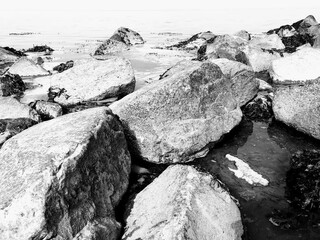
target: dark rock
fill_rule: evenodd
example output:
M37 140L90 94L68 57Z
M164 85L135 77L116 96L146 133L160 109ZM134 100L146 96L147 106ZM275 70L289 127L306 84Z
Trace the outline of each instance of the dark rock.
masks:
M271 118L273 117L272 104L272 100L270 96L268 95L258 95L258 96L248 103L241 109L243 113L248 119L256 121L267 121Z
M26 56L26 54L21 51L15 49L10 47L4 47L3 49L7 50L7 51L11 52L17 56L22 57L22 56Z
M314 41L312 37L310 35L304 34L306 35L297 34L292 36L282 38L282 42L284 43L285 47L285 52L290 53L292 53L296 51L298 47L308 43L312 45L313 45Z
M131 29L123 27L118 28L115 32L110 38L111 39L125 43L125 44L130 46L131 45L141 44L145 43L145 42L139 33Z
M44 62L44 61L42 57L38 57L36 62L38 65L42 65Z
M115 53L127 50L129 50L129 47L124 43L123 42L112 39L108 39L99 46L94 53L94 55L102 55Z
M291 156L290 169L287 173L286 179L287 187L286 191L288 198L293 206L303 210L309 211L320 210L320 151L318 150L305 150L303 151L299 151Z
M58 71L60 73L64 71L73 67L74 63L74 61L72 60L68 61L66 63L62 63L57 66L54 67L53 70Z
M35 109L40 116L43 121L51 119L58 117L62 115L63 111L62 107L58 104L57 103L42 101L37 101L28 105Z
M13 95L20 95L25 91L26 87L24 83L19 75L15 74L6 73L5 75L0 76L0 96L5 97Z
M46 45L38 45L40 46L36 45L38 46L33 46L33 47L28 49L28 50L25 51L27 52L51 52L55 50Z

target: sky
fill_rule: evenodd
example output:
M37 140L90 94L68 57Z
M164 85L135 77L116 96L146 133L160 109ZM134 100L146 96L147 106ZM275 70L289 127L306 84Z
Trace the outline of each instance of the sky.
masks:
M19 10L17 11L46 10L64 10L75 11L82 10L80 11L95 10L175 10L179 9L184 10L189 10L193 9L204 10L227 8L236 8L240 9L245 8L272 8L276 7L283 8L301 8L299 7L318 8L320 12L320 0L309 0L305 1L297 0L269 0L265 1L251 0L179 0L158 0L154 1L150 0L78 0L5 0L1 5L1 11L12 11Z

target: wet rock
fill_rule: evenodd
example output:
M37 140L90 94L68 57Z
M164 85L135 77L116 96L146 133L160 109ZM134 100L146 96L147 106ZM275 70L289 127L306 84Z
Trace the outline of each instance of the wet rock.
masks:
M25 57L22 57L16 62L12 65L8 71L9 72L12 74L17 74L21 76L22 77L39 76L43 76L51 74L42 67L31 60Z
M317 139L320 139L320 98L319 94L320 90L320 86L319 79L301 86L297 85L290 86L284 87L278 87L275 92L273 103L273 111L277 120L281 121L287 125L293 127L299 131L303 132Z
M110 38L111 39L125 43L125 44L130 46L131 45L141 44L145 43L145 42L139 33L131 29L123 27L118 28L115 32Z
M116 53L127 50L129 50L129 47L124 43L123 42L112 39L108 39L99 46L95 52L94 55L102 55Z
M33 47L26 50L26 52L44 52L49 53L54 51L55 50L50 47L46 45L35 45L37 46L33 46Z
M36 111L27 105L21 103L16 99L12 97L0 97L0 119L5 119L12 118L10 119L21 118L29 118L37 122L39 122L40 118Z
M7 73L4 75L0 76L0 97L5 97L13 95L20 95L24 92L26 88L24 83L19 75L9 74L11 73Z
M116 222L114 211L127 187L130 168L130 158L124 134L120 123L114 115L106 108L97 108L63 116L37 125L24 131L10 139L3 145L0 151L0 192L0 239L72 239L102 239L101 236L112 236L117 239L120 233L120 224Z
M22 57L27 55L21 51L15 49L10 47L6 47L2 48L14 54L19 57Z
M320 151L316 150L305 150L303 151L299 151L292 155L290 163L290 169L287 173L286 179L287 187L286 192L292 206L293 206L306 211L316 211L320 209L320 188L319 184L320 164Z
M212 38L199 48L198 53L198 57L197 55L198 60L202 60L212 58L226 58L230 60L240 61L242 59L241 56L242 53L240 48L248 42L242 38L229 35L219 35L218 37Z
M214 179L211 175L201 173L191 166L176 165L170 167L141 192L136 196L131 213L126 222L125 232L122 238L126 240L137 239L216 239L240 240L243 233L240 212L234 201L227 191L222 188L219 182Z
M36 101L36 102L29 104L33 109L35 109L40 116L42 120L47 120L59 117L60 116L62 116L63 112L63 111L62 107L58 104L53 102L41 101Z
M248 119L256 121L267 121L271 118L273 117L272 104L272 98L268 95L264 95L260 94L242 108L243 113Z
M35 83L40 84L49 89L49 98L54 101L65 107L79 104L85 102L96 101L114 97L122 97L134 91L135 85L135 79L132 67L129 61L123 58L116 58L107 59L109 60L99 61L94 59L87 61L82 64L78 64L70 69L59 74L48 77L35 79Z
M74 65L74 61L72 60L68 61L66 63L62 63L57 66L56 65L53 69L54 71L58 71L60 73L73 67Z
M203 63L199 62L195 62L192 66L188 68L138 90L118 101L110 105L113 112L119 116L126 129L127 136L130 141L131 153L138 157L142 157L144 160L157 163L164 163L187 162L206 154L210 145L218 140L240 122L242 115L237 103L232 94L231 87L232 81L225 77L217 65L207 62Z
M176 44L166 47L168 49L172 50L172 49L191 50L195 50L199 49L202 45L206 43L207 40L217 37L212 32L208 31L206 32L201 32L194 35L190 38L184 41L182 41Z
M278 59L272 62L271 67L270 74L274 82L281 84L303 83L307 81L316 79L320 77L320 68L318 67L320 63L320 50L308 47L305 47L294 53L289 56L283 57L285 58Z

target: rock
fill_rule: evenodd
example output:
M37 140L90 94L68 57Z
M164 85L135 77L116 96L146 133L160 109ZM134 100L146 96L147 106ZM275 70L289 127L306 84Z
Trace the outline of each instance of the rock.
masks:
M141 36L140 35L140 34L135 31L128 28L123 27L119 27L115 32L110 38L110 39L122 42L127 45L129 46L132 45L140 44L144 44L145 42Z
M232 82L231 89L235 98L239 104L240 107L244 105L249 101L254 98L258 91L259 85L258 81L256 80L255 75L251 67L248 66L239 62L221 58L219 59L210 59L211 62L219 66L222 72L226 77L230 78Z
M36 63L39 65L43 65L44 61L42 57L37 57Z
M49 89L49 95L51 99L63 106L77 105L77 104L85 102L101 100L117 96L120 97L124 96L134 91L135 85L135 79L133 70L129 61L123 58L111 58L107 60L100 61L93 59L82 64L77 65L59 74L48 77L35 79L35 83L43 85Z
M226 58L230 60L240 61L242 52L241 52L240 48L248 42L242 38L229 35L220 35L207 41L207 43L201 46L198 51L198 57L197 55L198 60L200 60L212 58Z
M293 127L299 131L303 132L317 139L320 139L320 98L319 94L320 90L320 84L319 79L315 81L302 86L296 85L284 87L279 87L275 92L275 96L273 102L273 110L276 119L283 122L287 125Z
M273 61L271 67L270 74L274 82L283 84L292 83L303 83L307 81L316 79L320 77L320 70L319 66L320 62L320 50L308 47L305 47L294 53L289 56Z
M161 80L165 78L173 76L175 74L185 70L189 68L194 66L195 65L199 64L199 62L197 61L184 60L180 61L176 64L168 69L162 74L160 76L159 80Z
M14 75L9 73L5 73L7 74L0 76L0 97L5 97L13 95L20 95L24 92L26 88L24 83L19 75Z
M38 46L33 46L33 47L28 49L28 50L25 51L28 52L44 52L49 53L54 51L55 50L46 45L38 45L40 46L36 45Z
M127 50L129 50L129 48L125 43L118 41L117 41L113 39L108 39L99 46L95 52L94 55L102 55L116 53Z
M122 99L110 105L113 112L119 116L126 129L127 138L131 140L130 145L132 154L147 161L157 163L165 163L188 162L206 154L210 145L218 140L240 122L242 115L237 103L230 92L232 82L222 74L221 70L217 65L207 62L203 63L199 62L194 62L194 64L188 68L138 90Z
M74 65L74 61L72 60L68 61L66 63L62 63L57 66L56 65L53 69L54 71L58 71L60 73L73 67Z
M245 30L243 30L236 32L234 35L234 36L239 37L247 41L251 40L251 34Z
M12 97L0 97L0 119L4 119L13 118L11 119L20 118L28 118L33 120L37 122L39 122L40 118L36 111L31 108L27 105L21 103L16 99Z
M240 240L243 233L240 211L232 198L227 191L223 189L218 181L208 174L200 173L194 168L190 166L177 165L171 166L141 192L135 198L133 207L131 213L126 222L125 232L122 239L126 240L141 239L147 240L156 239L211 239Z
M314 150L306 150L302 151L299 151L292 155L290 163L290 168L286 176L286 184L287 182L286 192L292 206L296 207L303 210L312 211L318 211L320 207L320 194L319 187L320 161L320 151Z
M76 113L66 115L34 126L9 139L0 150L0 192L0 239L67 239L102 239L102 236L113 236L118 239L120 231L120 225L116 222L114 210L127 188L130 169L130 158L124 134L120 123L114 115L106 108L96 108Z
M6 47L2 48L4 49L11 52L12 53L19 57L28 56L26 54L21 51L15 49L10 47Z
M202 45L206 43L206 41L215 37L217 36L212 33L213 32L208 31L206 32L201 32L192 36L192 37L184 41L182 41L176 44L166 47L166 48L171 50L174 49L191 50L195 50L199 49Z
M261 79L257 79L259 82L259 91L272 91L273 87L268 83L265 81Z
M31 60L25 57L22 57L16 62L12 65L8 71L9 72L12 74L17 74L21 76L22 77L39 76L43 76L51 74L42 67Z
M251 120L258 121L267 121L271 118L273 117L272 104L272 99L269 95L265 95L259 94L258 96L248 103L243 107L242 111L245 116Z
M285 46L281 40L281 39L277 34L273 34L269 35L264 34L262 35L255 35L248 43L250 47L263 49L267 50L271 50L275 49L279 50L280 49L284 49L285 47Z
M33 109L35 109L40 116L42 120L47 120L59 117L60 116L62 116L63 112L63 110L61 106L59 104L51 102L43 101L36 101L36 102L31 104Z
M296 30L293 26L289 25L284 25L276 29L269 30L267 33L268 34L276 34L280 37L282 38L285 37L289 37L293 36L297 34Z
M312 38L309 37L311 36L306 35L296 34L292 36L284 37L282 39L283 44L284 42L285 48L285 52L290 53L296 52L298 48L306 44L310 44L308 43L312 42Z
M4 48L0 47L0 64L1 64L9 62L13 63L14 62L17 60L18 60L19 56L9 50L8 50Z

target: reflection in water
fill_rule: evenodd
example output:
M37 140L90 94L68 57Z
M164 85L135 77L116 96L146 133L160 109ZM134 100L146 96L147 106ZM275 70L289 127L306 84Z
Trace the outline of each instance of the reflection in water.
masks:
M243 239L256 240L278 239L280 240L311 239L319 239L320 230L318 227L306 226L299 230L284 230L273 225L269 220L270 214L276 210L285 210L289 209L289 205L285 196L286 173L289 169L290 157L292 153L298 150L315 148L320 149L320 144L318 142L285 126L276 122L269 123L257 122L252 122L247 120L243 120L238 127L227 136L204 158L192 163L217 177L228 186L232 195L236 197L240 203L240 208L243 215L243 222L246 229L246 235ZM230 154L239 158L250 165L253 170L260 174L269 181L269 185L265 187L260 185L255 186L248 184L245 180L237 178L229 168L235 168L234 163L229 161L225 158L226 154Z

